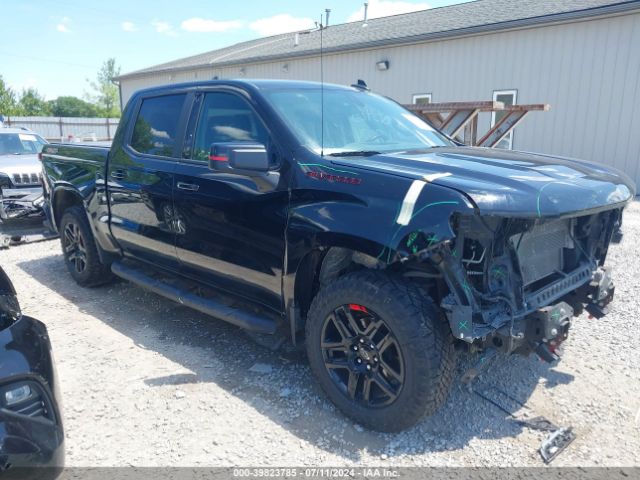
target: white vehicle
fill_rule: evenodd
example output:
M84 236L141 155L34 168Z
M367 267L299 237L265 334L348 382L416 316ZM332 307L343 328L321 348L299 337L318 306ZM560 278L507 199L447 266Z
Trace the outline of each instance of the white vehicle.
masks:
M41 136L29 130L20 128L0 128L0 220L4 221L11 218L15 218L35 213L39 210L38 200L42 198L42 188L40 179L41 167L38 156L46 142Z

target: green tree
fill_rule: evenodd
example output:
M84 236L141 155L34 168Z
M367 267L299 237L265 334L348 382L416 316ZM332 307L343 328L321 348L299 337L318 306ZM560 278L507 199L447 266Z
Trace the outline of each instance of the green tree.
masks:
M10 116L13 115L19 115L21 114L17 100L16 94L4 81L3 77L0 74L0 115Z
M50 106L39 92L35 88L30 88L23 91L18 103L22 115L29 116L46 116L51 114Z
M49 102L50 110L54 116L75 117L96 117L100 115L96 106L76 97L70 96L62 96Z
M87 96L87 99L96 104L101 114L108 117L120 117L119 89L113 82L113 78L120 74L120 68L116 66L115 58L109 58L103 64L97 74L95 81L87 80L94 93Z
M151 126L141 117L139 117L134 125L133 140L132 146L138 151L149 153L154 149L154 145L153 136L151 132Z

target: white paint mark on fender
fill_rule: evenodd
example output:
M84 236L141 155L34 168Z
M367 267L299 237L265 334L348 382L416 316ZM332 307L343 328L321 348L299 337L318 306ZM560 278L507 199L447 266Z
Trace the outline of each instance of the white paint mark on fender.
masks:
M438 178L447 177L453 175L449 172L444 172L442 173L435 173L430 175L426 175L422 178L428 182L432 182Z
M422 190L427 182L431 182L439 178L450 176L452 173L447 172L443 173L437 173L423 176L423 180L414 180L406 194L402 204L400 212L396 221L400 225L408 225L411 219L416 202Z
M411 219L416 202L422 190L426 184L426 182L421 180L414 180L407 192L403 201L400 212L397 219L397 223L401 225L408 225Z

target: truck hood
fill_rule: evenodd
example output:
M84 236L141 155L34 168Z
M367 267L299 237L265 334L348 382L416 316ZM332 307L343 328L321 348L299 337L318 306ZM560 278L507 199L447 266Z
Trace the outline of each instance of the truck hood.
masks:
M333 163L347 167L377 171L432 183L454 189L466 195L475 203L481 214L523 217L562 216L581 211L593 210L626 202L635 195L635 184L627 175L612 168L591 162L547 155L477 147L439 147L426 150L377 155L365 157L336 158Z
M23 155L0 155L0 173L10 176L14 174L24 174L39 173L42 167L37 155L25 154Z

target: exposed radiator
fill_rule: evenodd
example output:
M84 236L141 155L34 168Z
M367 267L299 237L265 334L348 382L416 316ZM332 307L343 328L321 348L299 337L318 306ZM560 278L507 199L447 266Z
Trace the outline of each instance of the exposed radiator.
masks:
M571 220L561 220L545 223L537 226L522 235L518 234L511 237L510 241L516 249L525 287L563 269L563 248L573 248L573 242L570 236Z

